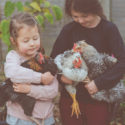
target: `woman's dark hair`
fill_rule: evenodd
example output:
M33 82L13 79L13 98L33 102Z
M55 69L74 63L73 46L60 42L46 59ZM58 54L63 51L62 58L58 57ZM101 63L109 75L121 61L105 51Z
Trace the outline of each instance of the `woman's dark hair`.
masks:
M65 11L67 15L72 16L71 11L72 10L76 11L77 12L91 14L95 14L99 16L100 16L100 17L105 19L106 18L103 12L103 9L99 1L97 0L66 0L65 3Z

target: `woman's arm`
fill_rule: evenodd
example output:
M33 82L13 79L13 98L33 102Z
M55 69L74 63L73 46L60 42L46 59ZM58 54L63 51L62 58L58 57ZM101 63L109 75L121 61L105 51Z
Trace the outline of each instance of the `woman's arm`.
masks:
M108 31L108 42L107 40L110 50L111 48L111 53L116 57L118 61L117 64L114 65L112 69L108 69L105 73L101 75L94 80L96 85L99 90L103 89L107 89L111 88L117 84L120 80L121 78L122 80L124 73L125 75L125 46L122 39L120 34L117 28L113 23L109 28Z
M72 42L72 36L71 38L72 31L69 25L65 25L67 26L64 26L60 33L55 42L51 53L51 57L54 58L59 54L62 53L67 50L71 49L73 46L73 42L72 44L73 40Z
M67 26L64 26L60 33L55 42L51 53L51 57L54 58L59 54L62 53L67 50L71 49L73 45L72 42L71 32L72 32L70 28L69 29L69 25L65 25ZM58 74L57 78L60 84L63 86L65 85L63 80L61 80L62 75L60 74ZM69 81L71 80L66 80Z

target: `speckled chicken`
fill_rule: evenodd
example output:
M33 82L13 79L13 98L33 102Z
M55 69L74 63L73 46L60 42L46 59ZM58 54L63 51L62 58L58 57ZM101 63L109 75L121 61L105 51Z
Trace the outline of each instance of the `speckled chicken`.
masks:
M81 52L82 56L84 59L87 65L89 70L88 71L88 76L90 79L91 80L95 79L97 77L103 73L108 69L111 68L117 63L117 59L115 57L107 55L107 54L100 53L92 46L88 44L83 40L78 42L77 41L76 45L78 49ZM102 90L92 95L92 98L96 99L96 100L109 102L109 103L121 101L125 100L125 87L123 81L121 80L116 86L108 90Z

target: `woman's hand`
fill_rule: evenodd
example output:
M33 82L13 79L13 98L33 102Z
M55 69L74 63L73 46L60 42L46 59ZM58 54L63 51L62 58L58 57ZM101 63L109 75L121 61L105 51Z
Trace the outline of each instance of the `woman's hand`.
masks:
M28 84L24 84L14 83L13 86L15 92L24 93L26 94L30 92L31 88L31 84L26 83Z
M94 94L99 91L98 90L98 89L93 79L92 81L86 84L85 83L85 87L88 91L90 95Z
M69 79L63 75L61 77L61 81L66 84L72 84L72 80Z

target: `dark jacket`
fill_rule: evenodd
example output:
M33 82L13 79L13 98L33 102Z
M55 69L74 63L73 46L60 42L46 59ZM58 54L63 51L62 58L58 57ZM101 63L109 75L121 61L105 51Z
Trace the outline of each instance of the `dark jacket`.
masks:
M98 52L105 53L112 55L112 54L118 59L118 63L111 69L110 69L95 79L94 78L95 83L99 90L106 89L108 89L116 85L120 80L123 76L125 72L125 47L123 43L123 41L119 32L115 24L113 24L113 23L103 19L101 19L100 23L94 28L85 28L83 27L79 24L75 22L74 21L64 26L54 45L51 55L51 57L55 58L58 54L62 53L67 50L72 49L74 43L80 40L84 40L89 44L93 45L97 50ZM77 98L86 102L92 100L87 91L83 86L83 84L79 84L77 87ZM66 94L68 93L64 90L63 89L62 94L63 96L70 97Z

